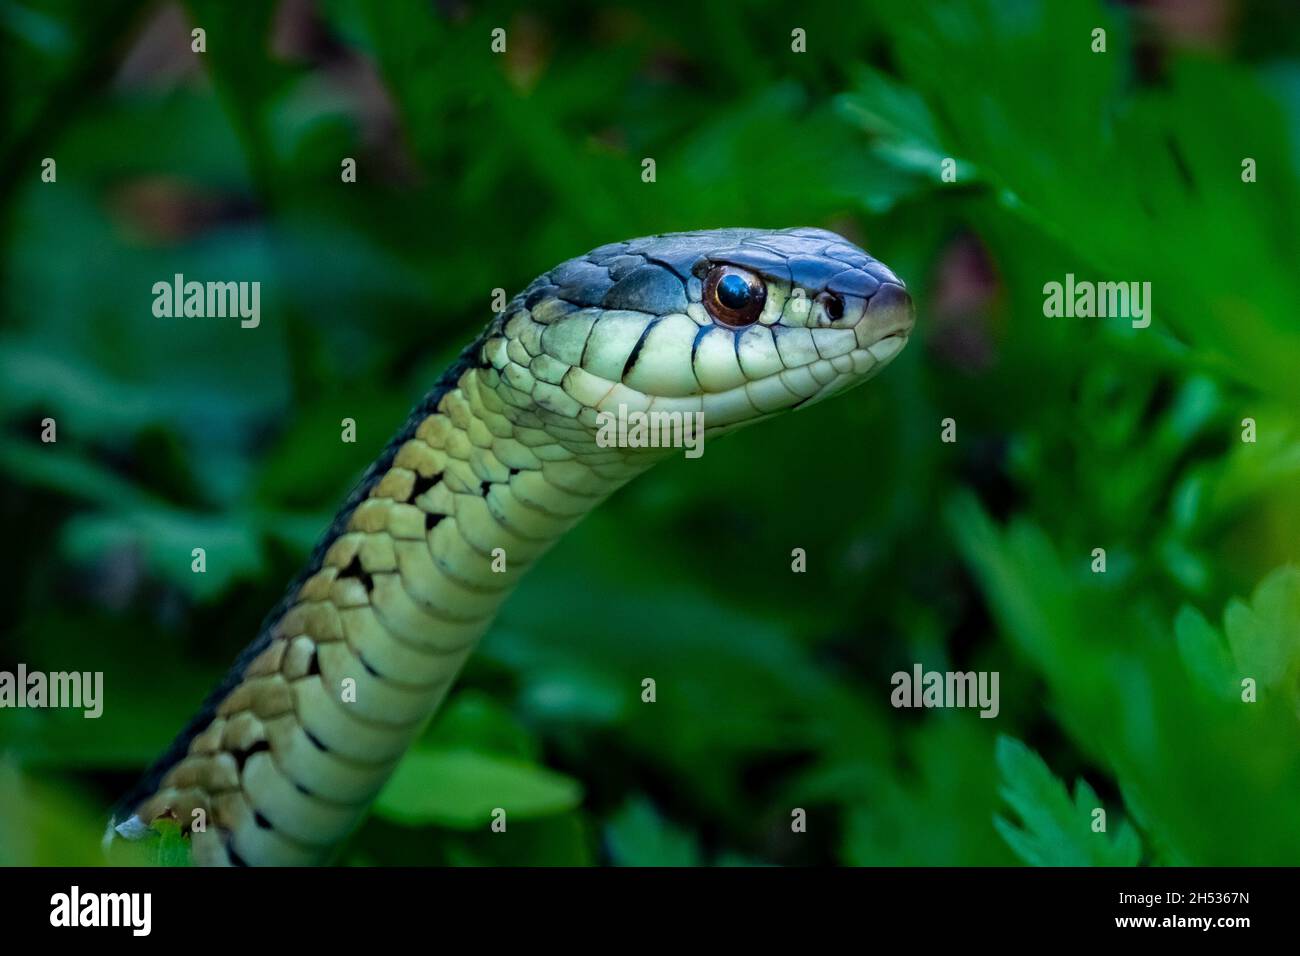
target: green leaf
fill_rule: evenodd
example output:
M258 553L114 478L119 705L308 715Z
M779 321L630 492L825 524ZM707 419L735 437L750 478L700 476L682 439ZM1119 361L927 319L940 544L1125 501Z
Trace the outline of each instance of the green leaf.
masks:
M1063 783L1055 777L1039 756L1019 741L1004 736L998 739L996 760L1003 778L1002 795L1021 821L1021 828L1001 817L995 817L993 824L1013 850L1027 863L1037 866L1136 866L1141 855L1141 846L1136 832L1127 821L1121 821L1113 836L1092 831L1093 814L1098 805L1097 795L1084 780L1077 781L1073 802Z
M997 768L993 759L997 740L988 725L995 721L950 719L934 719L895 739L910 765L906 773L893 772L888 759L858 758L827 766L805 777L805 786L791 796L800 805L838 800L847 802L839 859L845 864L867 866L918 866L1007 865L1015 860L988 822L999 808Z
M1247 676L1255 678L1261 687L1294 686L1294 678L1300 669L1300 569L1285 567L1276 570L1263 580L1253 594L1250 606L1238 600L1231 601L1225 610L1224 621L1228 644L1241 671Z
M874 149L900 166L935 180L940 178L942 160L951 156L944 148L928 105L920 94L876 70L861 68L856 72L853 91L838 98L835 104L845 119L880 138ZM978 174L968 161L957 162L957 181L964 184L976 181Z
M407 755L379 796L375 806L376 813L392 822L412 826L436 825L469 830L488 825L496 808L505 809L507 822L548 816L576 808L583 797L577 781L537 765L511 758L461 749L420 749Z
M893 35L895 58L909 88L929 104L941 141L975 165L1004 198L1004 211L1017 214L1072 250L1077 258L1118 278L1142 278L1158 290L1153 322L1176 330L1196 347L1198 360L1212 362L1248 387L1295 399L1300 384L1293 372L1300 335L1293 320L1300 294L1287 266L1294 260L1297 233L1287 218L1300 200L1286 124L1287 105L1246 66L1190 56L1175 59L1161 85L1134 96L1120 71L1130 60L1129 25L1112 10L1090 0L1071 3L974 1L951 5L884 4L881 25ZM1268 191L1241 187L1242 142L1261 168L1277 170ZM1107 55L1092 54L1085 39L1097 25L1107 28L1112 48ZM1215 262L1219 268L1189 275L1184 264L1192 259ZM1204 123L1205 102L1215 102L1217 124ZM1044 89L1054 90L1050 108L1044 108ZM1091 214L1104 202L1107 216Z
M444 710L438 714L422 741L427 750L473 750L530 761L538 757L538 745L530 732L507 708L485 693L470 689L455 694Z
M647 798L638 796L629 800L607 824L605 831L611 857L616 864L631 866L698 866L702 860L696 840L690 833L675 826L660 815Z
M63 528L61 542L67 554L76 560L88 561L105 553L141 552L155 574L202 599L210 599L224 592L236 579L257 577L263 567L263 555L257 531L253 523L238 515L209 517L169 508L156 508L147 506L114 514L86 514L72 517ZM193 571L193 549L202 547L204 551L204 572Z
M1300 765L1294 704L1276 695L1261 695L1258 704L1246 706L1234 698L1211 694L1188 678L1188 668L1173 651L1171 635L1142 610L1139 594L1112 591L1065 565L1039 524L1020 517L1001 530L974 501L959 496L949 512L968 566L980 581L1000 626L1045 680L1054 716L1084 753L1110 772L1123 792L1134 794L1146 810L1145 821L1163 857L1198 865L1284 864L1300 845L1300 826L1278 795L1300 793ZM1203 806L1216 806L1216 828L1205 827ZM1076 542L1071 552L1086 555L1085 545ZM1196 803L1188 803L1187 793L1201 794Z
M1180 654L1190 673L1207 689L1220 696L1231 694L1234 686L1234 666L1227 647L1218 633L1200 612L1185 605L1180 611L1175 621L1175 632Z

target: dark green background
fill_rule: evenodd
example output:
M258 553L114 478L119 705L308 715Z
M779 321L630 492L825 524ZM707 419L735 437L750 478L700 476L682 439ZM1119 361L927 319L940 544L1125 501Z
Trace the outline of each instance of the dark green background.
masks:
M673 460L619 494L550 554L510 602L440 716L340 859L358 863L1258 864L1300 859L1300 152L1300 20L1289 3L1100 6L1047 0L797 5L672 2L608 7L406 2L0 2L3 75L0 400L2 668L105 671L105 716L94 722L66 712L0 711L0 863L96 863L106 808L174 735L277 598L347 490L441 369L487 319L494 287L512 293L553 264L609 241L675 229L824 225L865 246L907 281L918 303L919 330L902 358L866 388L709 446L701 461ZM1002 712L892 710L889 675L912 667L999 670ZM153 317L151 286L175 274L262 283L262 323ZM1044 317L1042 285L1065 278L1152 282L1154 323ZM488 809L514 807L506 835L485 832ZM207 53L189 52L191 26L207 29ZM359 182L339 182L343 156L357 158ZM505 56L489 52L494 26L509 32ZM38 441L44 417L58 420L57 444ZM207 574L189 571L194 546L207 548ZM642 678L657 679L658 702L640 703ZM957 183L939 181L942 158L958 160ZM341 418L357 420L357 443L339 441ZM791 808L807 809L807 833L791 833ZM45 156L57 159L57 184L39 182ZM808 573L790 573L794 547L807 549ZM807 53L790 52L793 28L807 30ZM940 443L940 420L952 417L958 442ZM657 160L657 183L641 182L642 158ZM1257 681L1258 701L1241 702L1241 678ZM1093 807L1108 810L1107 833L1092 832ZM1242 158L1256 160L1258 182L1242 183ZM1241 441L1243 418L1257 421L1258 442ZM1107 550L1106 574L1089 569L1096 547ZM1107 52L1091 52L1095 27L1107 30Z

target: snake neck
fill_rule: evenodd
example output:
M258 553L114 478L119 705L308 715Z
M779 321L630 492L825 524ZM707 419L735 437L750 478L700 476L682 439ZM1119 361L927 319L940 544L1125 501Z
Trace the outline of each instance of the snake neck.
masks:
M476 364L463 370L429 408L418 410L338 518L305 576L290 592L283 607L178 745L185 744L135 809L133 826L171 816L191 835L195 862L207 864L309 864L321 862L352 828L446 694L461 667L520 578L543 553L615 489L652 464L653 459L597 446L589 429L530 403L512 401L512 391L495 368Z

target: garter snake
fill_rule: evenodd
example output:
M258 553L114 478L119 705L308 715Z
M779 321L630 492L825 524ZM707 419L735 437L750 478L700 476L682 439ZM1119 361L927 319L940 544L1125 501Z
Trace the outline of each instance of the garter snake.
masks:
M829 396L867 379L900 352L913 326L913 309L903 285L889 269L834 232L800 227L786 230L727 229L661 235L605 245L551 269L509 302L435 384L351 493L286 596L195 717L122 804L115 833L138 837L158 818L174 818L189 836L196 864L295 865L321 863L354 826L446 694L457 673L520 577L545 551L612 492L673 451L665 448L609 447L595 440L601 414L616 410L699 413L708 438Z

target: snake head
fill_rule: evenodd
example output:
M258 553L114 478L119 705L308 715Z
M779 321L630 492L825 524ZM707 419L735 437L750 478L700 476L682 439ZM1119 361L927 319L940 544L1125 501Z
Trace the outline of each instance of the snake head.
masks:
M914 310L903 283L884 265L836 233L813 227L781 230L727 229L669 234L610 244L568 261L535 280L493 324L483 342L483 360L510 405L550 428L594 431L602 412L700 412L709 435L727 431L789 409L809 405L869 379L899 354L913 328Z

